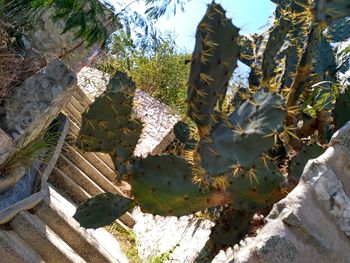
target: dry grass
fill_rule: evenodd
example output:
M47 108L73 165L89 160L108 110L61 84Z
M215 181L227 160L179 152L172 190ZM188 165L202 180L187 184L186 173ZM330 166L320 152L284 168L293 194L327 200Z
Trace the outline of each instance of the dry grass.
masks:
M43 68L47 64L43 59L26 58L14 53L0 53L0 98L4 98L11 88L15 87L21 84L28 78L35 74L39 70Z
M15 39L10 38L6 31L7 28L11 26L7 24L0 20L0 99L5 97L11 88L15 87L23 83L26 79L34 74L46 65L45 60L36 58L24 58L20 55L15 52L11 47Z

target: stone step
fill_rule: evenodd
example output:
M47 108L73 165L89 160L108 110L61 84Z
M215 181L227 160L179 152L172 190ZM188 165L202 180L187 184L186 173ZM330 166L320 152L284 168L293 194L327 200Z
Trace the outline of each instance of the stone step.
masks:
M76 165L77 168L81 170L81 172L88 176L89 178L99 186L100 186L103 191L118 194L124 196L124 194L114 185L107 179L90 163L82 156L72 147L65 143L65 150L64 154L67 159ZM121 221L129 227L133 227L134 221L129 213L127 213L121 217ZM95 196L92 193L91 196Z
M73 94L73 97L81 104L83 108L87 108L92 102L92 100L88 98L88 97L81 88L77 88Z
M33 215L26 211L21 211L9 222L14 232L29 245L34 250L40 255L42 259L49 263L58 263L56 262L65 263L86 263L86 261L82 258L43 222L35 215Z
M91 197L87 192L83 189L68 176L63 172L56 167L55 167L49 177L48 182L55 186L55 187L59 189L66 194L76 203L80 203L86 200Z
M82 116L82 112L79 112L76 107L75 108L71 101L70 101L66 104L65 109L68 114L69 118L73 118L72 117L77 121L77 124L81 124Z
M32 249L27 243L17 236L15 232L11 231L0 230L0 261L3 263L44 263L43 259L39 255L39 254Z
M89 195L94 196L96 195L104 192L102 188L100 187L83 172L72 162L65 157L61 153L56 163L56 167L69 177L77 184L86 191Z
M73 163L85 174L99 186L105 191L108 192L117 193L122 195L122 192L119 190L98 170L76 150L72 147L66 143L64 143L63 155Z
M111 244L106 247L105 240L101 240L97 233L106 231L103 229L95 230L89 229L89 230L79 227L79 223L75 221L72 217L75 213L76 207L62 196L51 186L49 188L50 194L40 205L35 208L35 214L51 229L75 251L87 262L96 263L104 262L117 263L127 262L126 258L121 251L118 243L114 240ZM113 249L111 249L111 245L113 245Z
M52 172L50 176L48 181L63 192L65 192L73 202L77 204L81 203L85 201L95 195L92 195L86 191L79 185L69 176L59 169L60 168L55 167ZM120 221L131 229L134 226L135 222L130 213L126 212L123 216L120 217ZM101 193L103 192L101 189Z
M75 152L76 151L82 156L100 172L105 177L111 182L115 182L116 180L116 175L114 170L113 170L102 161L95 153L89 152L83 152L83 151L76 148L71 144L67 142L67 144L74 148Z
M73 141L75 141L79 133L80 128L79 127L80 123L79 126L75 121L70 119L69 122L69 133L70 131L69 137L73 138L72 142ZM95 152L94 154L112 170L114 171L114 166L113 162L110 157L107 154Z
M78 96L74 96L74 93L73 95L69 101L74 107L76 110L82 113L88 108L86 107L84 107L76 97Z

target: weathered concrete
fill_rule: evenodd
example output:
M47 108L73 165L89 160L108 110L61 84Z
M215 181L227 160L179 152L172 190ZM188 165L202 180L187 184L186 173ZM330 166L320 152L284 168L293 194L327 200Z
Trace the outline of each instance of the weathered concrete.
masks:
M334 135L331 141L331 145L323 155L316 159L309 161L305 168L299 184L286 198L275 204L273 209L267 218L267 223L260 231L256 238L250 239L243 246L237 250L232 262L239 263L293 263L316 262L320 263L337 262L349 262L350 256L350 201L349 197L350 191L350 122Z
M71 96L76 86L76 78L75 73L68 68L62 61L55 59L50 62L46 67L27 80L22 85L11 90L6 99L3 105L0 106L0 125L5 132L12 137L20 148L38 136L52 121L59 113Z
M12 231L8 231L0 230L0 248L1 262L6 263L45 263L42 259L35 251L31 249L29 245L27 244L21 239Z
M0 166L4 163L15 149L15 145L13 139L5 132L0 127Z
M87 262L83 259L71 248L56 234L49 228L36 216L22 210L13 220L11 220L10 224L16 234L34 249L46 262L51 263L49 262L55 263L59 262L66 263L85 263Z
M50 194L35 210L35 214L51 229L75 251L88 262L94 263L107 262L124 263L128 262L125 256L121 251L119 245L115 240L111 240L111 235L109 234L103 229L92 230L92 229L87 230L83 228L79 227L79 223L72 218L76 210L75 206L60 195L51 185L49 189Z

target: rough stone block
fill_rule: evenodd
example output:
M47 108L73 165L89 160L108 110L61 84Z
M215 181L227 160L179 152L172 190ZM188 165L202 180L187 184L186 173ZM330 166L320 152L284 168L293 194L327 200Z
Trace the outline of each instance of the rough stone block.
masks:
M22 85L12 89L0 107L0 126L5 132L13 138L18 147L22 147L35 138L46 128L59 113L71 96L76 86L76 74L66 66L63 62L58 59L54 59L43 69L27 80Z

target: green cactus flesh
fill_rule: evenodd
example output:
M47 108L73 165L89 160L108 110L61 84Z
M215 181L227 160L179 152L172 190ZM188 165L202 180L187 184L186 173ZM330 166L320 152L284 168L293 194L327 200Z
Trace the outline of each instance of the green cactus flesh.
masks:
M331 42L340 42L347 41L350 37L350 23L349 18L342 18L344 19L339 19L331 23L325 32L326 37L330 39Z
M187 95L188 107L188 115L199 127L206 127L211 125L211 116L217 104L221 105L226 94L228 83L232 75L234 69L237 65L237 60L239 56L238 35L238 29L232 24L230 20L225 17L225 10L219 5L213 2L209 7L206 14L197 28L195 48L192 57L190 77L188 84L188 91Z
M219 176L229 171L232 166L239 165L244 168L249 169L255 161L263 153L269 150L273 147L277 134L283 130L284 119L286 114L283 99L280 95L266 91L261 89L249 100L245 102L229 116L229 120L220 124L213 128L210 138L200 141L199 150L201 161L201 166L207 171L210 176Z
M336 102L333 112L333 117L336 129L340 129L343 126L349 121L350 121L350 90L349 88L342 94L340 94Z
M303 146L301 150L293 157L289 160L288 165L288 176L294 178L299 179L301 176L303 172L305 166L308 161L312 159L316 158L323 154L325 150L320 146L316 144L311 144L313 145L307 145Z
M110 80L107 86L107 90L110 91L122 92L126 95L129 95L129 100L130 104L128 104L130 112L131 112L132 106L132 101L136 87L135 83L132 80L126 73L118 71Z
M335 20L343 18L348 17L350 16L350 8L349 1L347 0L317 0L319 1L315 1L315 6L316 20L320 21L324 21L330 23L334 21Z
M250 67L251 67L254 62L254 55L255 43L253 38L252 37L240 36L239 40L240 48L240 56L239 60L243 63Z
M80 205L75 213L74 218L79 222L82 227L95 229L101 227L111 224L113 222L125 213L134 207L135 204L133 200L117 195L110 193L103 193L89 199Z
M186 123L182 121L180 121L176 123L174 127L174 132L175 138L179 140L181 143L185 143L189 141L190 139L190 132L189 125Z
M202 189L197 185L192 182L192 174L191 165L181 158L173 155L162 155L160 156L150 156L144 159L139 159L134 162L132 169L132 175L131 184L135 201L141 208L143 212L165 216L180 216L185 215L205 209L205 208L217 206L227 202L225 195L212 191Z
M133 96L133 92L134 88L132 81L130 86L124 85L120 85L124 83L130 84L130 82L126 82L127 78L120 78L123 76L119 74L118 78L112 78L107 91L96 99L82 115L82 125L77 143L80 148L86 151L101 152L110 154L119 174L123 174L126 172L125 165L132 156L142 130L141 120L132 114Z
M227 174L228 182L228 186L226 187L226 191L232 194L232 200L230 202L235 210L244 211L248 212L271 205L281 199L284 195L281 185L285 181L285 177L280 172L276 165L271 161L266 159L264 160L261 159L256 161L248 171L241 171L236 174Z
M263 76L263 80L269 83L271 79L275 78L278 72L277 67L278 63L282 60L285 55L285 50L284 45L287 40L286 37L292 26L292 20L282 17L277 21L275 22L275 26L271 30L269 38L266 47L263 58L262 66Z
M243 211L236 211L230 206L224 208L220 215L215 221L215 226L211 228L211 233L209 239L204 246L197 257L194 262L197 263L202 263L211 262L220 251L221 250L226 250L227 248L239 243L244 237L248 233L250 226L250 222L252 218L254 213L247 213Z

